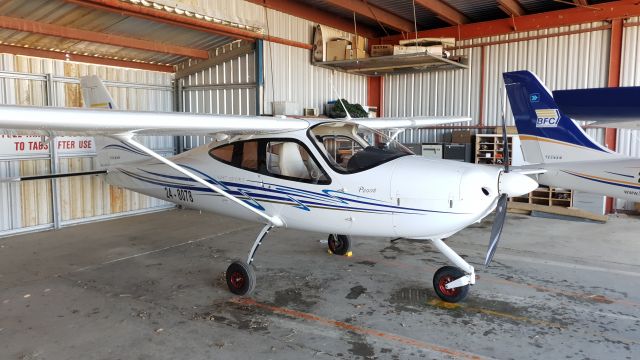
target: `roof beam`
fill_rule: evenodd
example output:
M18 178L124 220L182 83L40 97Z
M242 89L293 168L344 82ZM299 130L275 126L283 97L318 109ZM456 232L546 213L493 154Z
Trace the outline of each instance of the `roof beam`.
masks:
M181 46L166 44L134 38L79 29L24 19L5 16L0 16L0 28L2 28L26 32L90 42L148 51L186 56L191 58L204 59L208 59L208 52L204 50L185 47Z
M245 0L247 1L274 10L312 21L343 31L352 33L355 31L353 21L344 19L334 14L315 8L303 3L293 0ZM367 38L373 38L377 37L377 32L371 27L364 25L358 25L357 30L359 34Z
M579 7L509 18L460 25L422 31L418 32L417 37L451 37L462 40L501 35L514 33L514 23L518 32L524 32L593 22L610 20L618 18L626 18L640 15L640 5L637 0L619 0L586 7ZM404 37L397 35L380 38L382 44L395 44ZM409 34L413 38L416 34Z
M589 6L588 0L573 0L573 3L577 5L578 6Z
M140 18L158 23L163 23L188 29L220 35L240 39L253 41L257 39L263 39L268 41L311 50L313 46L306 43L294 41L273 36L269 36L261 33L236 27L177 14L145 6L118 0L63 0L66 2L85 7L132 17Z
M324 0L329 4L333 5L376 21L388 26L393 29L402 32L412 32L415 28L413 22L399 16L381 8L361 0Z
M138 69L174 73L174 67L169 65L163 65L140 62L113 59L95 56L73 54L55 51L0 44L0 53L7 53L11 54L62 60L78 62L104 65Z
M498 0L498 7L509 16L522 16L526 14L526 12L519 2L516 0Z
M436 14L439 18L452 25L456 25L469 23L470 21L466 16L457 10L446 3L440 0L415 0L417 4Z

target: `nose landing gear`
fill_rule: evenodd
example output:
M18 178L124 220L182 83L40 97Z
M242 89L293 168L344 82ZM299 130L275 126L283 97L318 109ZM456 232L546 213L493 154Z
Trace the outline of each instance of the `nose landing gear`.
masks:
M469 285L475 284L476 277L474 268L463 259L453 250L440 239L431 239L434 246L449 260L454 263L457 267L451 266L445 266L437 270L433 278L433 284L436 294L444 301L454 303L461 301L467 296L469 289Z

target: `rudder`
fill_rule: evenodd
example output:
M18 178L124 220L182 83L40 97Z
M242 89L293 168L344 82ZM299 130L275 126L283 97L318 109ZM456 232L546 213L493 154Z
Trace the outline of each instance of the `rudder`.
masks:
M577 123L560 111L551 93L541 82L536 75L528 71L517 71L513 72L505 72L503 76L508 97L522 144L523 151L526 161L532 163L548 163L592 160L610 158L617 155L599 144L589 137Z

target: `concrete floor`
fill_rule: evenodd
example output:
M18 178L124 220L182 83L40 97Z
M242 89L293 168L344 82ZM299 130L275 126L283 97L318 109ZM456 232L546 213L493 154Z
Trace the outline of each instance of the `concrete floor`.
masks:
M261 248L256 261L258 285L251 298L236 298L227 291L223 273L233 258L244 258L261 226L194 211L176 210L39 233L0 239L0 359L282 359L369 358L392 359L422 358L575 359L640 359L640 218L614 217L605 225L542 219L509 214L501 246L490 269L484 270L481 265L491 225L486 222L455 235L447 242L477 267L480 278L464 302L453 306L437 301L431 284L433 272L446 261L427 243L356 238L353 258L327 255L324 235L283 230L273 231Z

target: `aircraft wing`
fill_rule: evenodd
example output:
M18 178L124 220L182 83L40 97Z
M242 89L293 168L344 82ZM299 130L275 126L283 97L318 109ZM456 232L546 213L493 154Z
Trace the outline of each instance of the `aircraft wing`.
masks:
M103 109L40 107L17 106L11 105L0 105L0 129L6 129L27 130L29 134L36 134L62 136L85 135L103 135L107 136L127 133L143 135L209 135L221 132L230 135L247 134L274 133L306 129L309 125L307 120L252 116L217 115L159 112L144 112Z
M461 122L468 122L472 120L470 117L442 116L429 116L425 117L393 117L371 118L355 118L348 120L373 129L405 129L410 128L415 129L439 125L442 125Z

